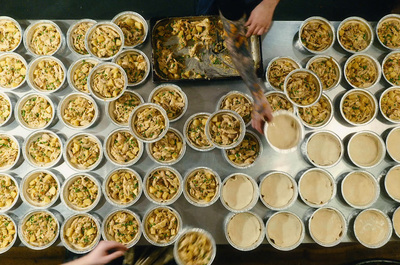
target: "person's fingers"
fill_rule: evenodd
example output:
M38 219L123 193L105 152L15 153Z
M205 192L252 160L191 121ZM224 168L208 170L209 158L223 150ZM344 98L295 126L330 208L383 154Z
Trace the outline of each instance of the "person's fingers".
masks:
M265 33L266 32L265 28L262 27L257 30L259 31L256 31L256 35L261 35Z
M247 31L246 37L250 37L254 32L256 30L256 26L254 23L250 25Z
M102 241L99 243L99 247L101 247L101 249L106 250L113 249L118 250L125 251L128 249L124 245L115 241Z
M261 120L257 119L253 119L252 122L252 127L262 134L263 134L263 123L265 123Z
M124 255L125 251L119 250L120 251L116 251L104 257L103 256L103 261L104 263L108 263L115 259L120 257Z

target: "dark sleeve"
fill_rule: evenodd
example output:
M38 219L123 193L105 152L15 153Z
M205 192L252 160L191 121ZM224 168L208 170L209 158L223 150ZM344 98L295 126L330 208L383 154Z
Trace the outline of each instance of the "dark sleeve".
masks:
M230 20L238 20L242 17L245 12L246 5L244 0L216 0L217 5L220 11L224 17Z

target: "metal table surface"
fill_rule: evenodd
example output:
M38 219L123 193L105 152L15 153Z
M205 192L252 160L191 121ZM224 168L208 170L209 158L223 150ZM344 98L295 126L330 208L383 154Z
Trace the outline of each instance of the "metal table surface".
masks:
M236 172L246 173L256 179L266 171L276 170L285 171L295 178L302 170L313 167L304 160L299 150L289 154L281 154L276 152L269 147L265 139L261 137L265 150L253 167L243 170L232 168L223 157L221 151L217 149L207 152L198 152L187 146L186 153L182 160L173 166L184 176L192 168L205 165L215 170L223 179L230 174ZM169 124L182 132L184 123L189 116L198 112L214 112L218 101L221 96L232 90L237 90L250 93L241 80L227 81L183 82L179 84L188 97L189 105L187 112L179 121ZM273 56L290 56L300 61L303 67L312 55L298 49L297 34L301 21L275 21L262 43L264 69ZM230 213L222 205L220 201L211 206L204 208L199 208L188 203L183 195L171 206L179 211L182 216L184 227L200 227L210 232L214 237L217 244L227 244L223 230L224 218ZM362 130L372 130L381 135L396 125L386 122L380 113L371 124L358 127L350 127L340 116L338 105L341 95L350 87L343 78L341 84L326 94L333 100L335 108L334 119L323 129L335 131L343 140L349 134ZM96 124L85 131L95 134L104 142L105 137L116 127L107 117L105 113L104 103L97 100L100 110L100 117ZM352 219L357 211L346 204L340 196L340 188L337 195L328 205L338 208L348 219ZM143 156L133 167L143 178L147 172L158 165L149 158L145 151ZM337 181L343 173L356 169L345 156L340 163L328 170ZM24 138L32 132L22 128L14 118L12 123L0 128L0 132L6 132ZM373 206L387 212L391 211L396 205L385 193L381 184L381 196ZM150 75L143 85L128 88L137 92L147 101L150 92L158 85L152 82ZM343 50L336 41L335 46L325 54L332 56L339 61L342 67L345 61L350 55ZM92 173L102 179L116 167L104 158L101 163ZM288 210L299 215L303 219L307 217L312 209L306 205L298 198L293 206ZM25 161L21 157L18 166L8 172L21 178L34 169ZM130 208L142 217L147 208L155 206L142 195L139 201ZM77 132L65 127L59 119L56 124L49 128L66 139ZM64 180L75 173L62 159L60 164L50 170L63 176ZM379 165L369 170L376 178L380 178L383 170L395 164L387 155L384 161ZM54 55L61 59L67 68L78 58L65 47L63 51ZM368 50L369 54L381 61L388 52L375 40L374 45ZM114 208L105 200L103 196L98 206L92 211L103 217ZM259 201L252 210L264 219L272 212ZM20 217L30 209L30 205L20 202L10 212ZM73 214L63 205L59 199L51 209L58 211L65 218ZM369 91L378 96L382 90L390 86L382 77L380 82ZM57 99L56 104L64 96L72 92L72 88L67 87L52 95L51 99ZM10 93L19 98L31 90L25 82L23 87ZM55 20L65 34L73 20ZM145 44L139 48L151 58L151 46L148 38ZM24 56L29 62L33 59L21 45L16 52ZM350 230L344 238L346 242L355 240ZM24 29L34 21L20 21ZM313 242L307 232L304 243ZM143 235L138 244L148 244ZM340 22L332 22L336 28ZM59 238L56 244L61 244Z

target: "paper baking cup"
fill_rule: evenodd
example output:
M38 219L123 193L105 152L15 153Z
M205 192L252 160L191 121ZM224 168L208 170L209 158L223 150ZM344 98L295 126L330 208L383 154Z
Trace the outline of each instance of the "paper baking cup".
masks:
M233 173L226 177L223 181L221 187L220 196L220 200L223 206L228 210L235 213L238 213L250 211L256 204L258 200L259 196L259 191L258 186L256 182L253 178L246 174L240 173ZM252 185L253 189L252 199L249 203L249 204L244 207L240 209L236 209L231 207L226 201L225 203L224 194L224 189L223 189L229 179L230 179L236 176L240 176L244 177L248 179Z
M9 112L10 112L8 117L4 120L4 122L0 124L0 127L6 126L10 120L13 115L13 108L15 107L14 104L16 102L12 102L10 98L7 94L0 91L0 97L3 97L8 103L10 107Z
M398 207L393 214L393 216L392 220L395 233L398 238L400 238L400 230L396 229L399 228L400 228L400 224L398 224L395 220L395 216L400 215L400 207Z
M325 247L332 247L337 245L342 242L347 233L348 226L347 223L345 216L337 209L332 207L323 207L314 211L308 221L308 229L310 233L311 238L319 245ZM335 212L335 213L339 218L341 222L342 227L342 231L339 235L338 239L332 242L323 242L318 239L317 238L312 232L312 221L315 216L319 211L323 211L324 210L329 210ZM330 227L326 226L330 223L326 223L324 229L328 229ZM330 231L326 230L324 230L328 232Z
M340 65L336 59L330 56L324 55L316 55L309 60L306 65L306 69L309 69L310 71L311 64L314 62L319 61L323 59L330 59L333 63L338 75L338 80L330 87L326 89L323 89L323 92L331 91L332 90L338 86L341 82L343 74L342 75L342 70Z
M12 49L6 52L12 52L16 50L20 45L22 41L23 37L23 31L20 24L14 19L10 17L6 16L0 16L0 21L9 21L13 23L18 29L20 33L20 39L17 45Z
M344 50L350 53L355 53L367 51L372 45L372 44L374 41L374 35L373 30L370 24L364 19L360 17L354 16L344 19L341 23L340 23L336 32L337 34L337 38L340 45ZM365 49L356 51L345 48L340 40L340 32L341 28L348 22L357 22L367 27L370 39L369 42L368 46Z
M30 172L27 174L25 176L22 180L20 186L21 184L21 196L22 200L26 203L32 208L37 210L40 209L45 209L49 208L54 205L54 204L58 199L60 194L61 184L59 179L55 174L50 171L42 169L38 169ZM57 186L57 189L55 197L48 203L46 204L39 204L35 202L29 197L28 193L29 183L39 175L41 173L51 175L55 181Z
M393 186L392 187L390 183L388 183L388 177L390 173L395 171L399 170L399 175L400 173L400 165L396 165L392 167L386 172L384 181L384 185L386 192L392 200L393 200L398 203L400 203L400 198L398 197L396 198L394 194L389 190L393 188L395 189L399 187ZM400 176L399 176L395 178L398 179L400 179Z
M392 82L386 77L384 69L384 66L389 59L393 56L395 55L399 55L400 57L400 51L393 51L391 52L385 56L382 62L381 66L382 72L382 74L384 78L390 85L395 86L400 86Z
M101 198L101 185L99 181L93 175L86 173L75 173L66 180L63 184L61 190L61 200L64 205L70 210L74 212L83 213L88 212L94 209L98 204ZM69 202L68 195L68 190L70 186L73 182L75 180L80 176L84 176L87 177L97 185L98 191L97 197L96 198L94 202L89 206L85 208L79 208L73 205Z
M392 86L394 87L387 88L381 95L379 101L379 105L380 111L383 117L388 121L392 123L399 124L400 124L400 119L392 119L387 116L386 113L384 113L382 109L382 105L383 97L388 94L388 93L392 91L396 91L400 92L400 86ZM396 104L395 102L394 104ZM390 107L389 108L390 110Z
M380 187L377 181L374 176L370 173L366 171L361 170L357 170L346 174L344 178L341 183L341 193L343 198L347 204L356 209L365 209L370 207L376 202L379 197L380 193ZM374 188L375 195L371 202L365 205L356 205L350 202L346 197L344 193L344 184L349 176L353 174L362 174L372 181Z
M264 95L267 99L268 96L274 96L272 95L278 96L287 100L288 103L291 104L292 108L292 111L287 110L287 111L292 112L294 114L296 113L296 109L297 107L292 104L287 98L287 97L283 91L279 91L276 90L272 91L271 91L264 93ZM273 110L273 112L275 112L281 110L285 110L287 109L279 109L277 110ZM271 107L272 109L272 106Z
M196 113L190 116L186 121L183 128L185 128L183 130L184 138L187 144L192 148L197 151L204 152L209 151L215 148L215 146L210 142L211 145L208 147L202 148L198 146L197 146L189 139L188 135L189 131L189 127L192 122L195 118L198 118L203 117L208 119L211 114L209 113L203 112L199 112L201 113Z
M115 57L116 57L118 53L122 51L124 44L124 35L121 29L115 24L111 22L98 22L90 27L87 31L85 37L85 47L88 52L89 52L90 56L92 56L101 60L111 60ZM100 57L96 55L92 49L92 47L91 42L93 33L95 32L98 27L103 27L101 26L106 26L111 27L114 31L118 33L119 36L121 41L121 45L119 49L114 55L106 57Z
M59 136L55 133L49 130L38 130L40 131L35 131L30 134L26 139L23 145L23 156L26 161L33 167L37 168L46 169L50 168L56 165L61 159L63 152L63 142ZM60 153L58 157L54 160L49 163L37 163L29 154L29 150L30 146L33 142L37 141L39 137L43 135L44 134L48 134L57 139L60 145Z
M33 250L42 250L47 248L54 244L56 242L59 235L60 225L60 220L51 212L47 210L32 210L34 211L30 211L23 215L19 222L18 227L18 234L19 238L24 245L29 248ZM23 227L24 225L28 220L31 216L37 213L42 213L42 212L47 214L49 215L55 220L57 228L56 234L52 241L51 240L48 244L41 246L34 246L28 243L23 234Z
M323 93L320 99L324 98L325 99L326 99L329 105L330 109L330 113L328 117L322 122L318 124L312 125L306 122L301 118L299 110L304 108L303 107L299 107L296 109L297 113L298 117L299 115L300 120L304 126L310 129L319 129L324 127L329 124L332 119L333 119L334 113L334 107L332 101L327 95Z
M67 45L69 49L74 55L81 56L89 56L89 54L82 54L76 51L73 44L72 35L73 31L82 23L92 23L93 25L97 23L97 21L90 19L82 19L72 24L69 28L67 32ZM85 42L85 36L82 36Z
M270 244L275 248L282 251L290 251L296 248L303 242L305 235L305 227L303 222L296 214L286 211L280 211L275 213L270 216L266 223L265 229L266 233L266 238L269 243ZM268 227L271 221L275 216L280 215L280 214L284 214L289 215L295 218L299 221L301 228L300 236L297 242L290 246L284 247L282 247L276 244L273 239L271 239L268 233Z
M400 126L399 126L391 129L388 135L387 135L385 143L387 152L392 160L393 160L398 163L400 163L400 156L396 154L392 152L391 153L392 148L393 147L397 147L395 146L399 144L400 143L396 143L396 145L390 144L389 140L390 140L391 137L394 137L394 134L400 130ZM397 155L397 157L395 156ZM399 133L400 135L400 132Z
M244 211L246 212L236 213L230 213L225 217L224 226L224 230L225 236L230 245L236 249L242 251L250 251L256 249L262 242L264 238L265 231L265 227L263 222L261 218L256 214L252 212L248 211ZM244 248L235 244L232 240L229 235L228 226L231 220L238 215L251 215L257 219L260 225L259 236L259 237L256 242L252 245L248 247Z
M370 131L360 131L351 136L351 137L348 143L347 148L347 152L350 159L352 163L358 167L365 169L373 168L374 167L378 165L382 162L384 158L386 153L385 144L380 136L374 132ZM367 135L376 139L378 146L377 145L378 151L382 153L376 158L378 159L372 163L374 164L366 165L362 165L354 160L354 158L351 153L350 146L356 137L361 135Z
M174 90L182 97L184 105L184 107L181 114L178 116L172 119L168 118L170 122L174 122L178 120L186 113L188 106L188 100L186 95L180 87L176 85L172 84L163 84L158 86L153 89L149 96L148 101L149 102L156 104L153 99L153 96L164 89L169 88Z
M6 166L0 167L0 172L3 172L11 169L16 165L19 160L22 151L20 147L20 143L18 141L13 135L5 133L0 133L0 138L6 137L10 139L11 141L15 142L17 146L18 152L17 156L15 160L12 164Z
M296 182L288 173L280 171L273 171L261 177L259 184L259 197L261 202L268 208L274 211L279 211L286 210L292 206L296 201L298 197L298 187ZM293 195L291 199L289 200L287 204L281 207L277 207L269 204L265 201L262 192L262 188L264 181L276 174L280 174L285 176L291 182L293 189Z
M63 153L64 159L71 168L76 171L81 172L86 172L91 171L97 167L101 162L103 158L103 150L101 142L95 135L88 133L77 133L70 137L67 141L65 145L64 151ZM99 157L95 163L90 166L86 168L82 168L77 166L77 165L71 163L70 160L69 156L68 151L72 144L74 139L81 136L87 136L92 139L97 143L99 150Z
M14 232L13 238L9 245L7 247L1 248L0 249L0 254L2 254L6 252L10 249L12 248L15 243L18 236L18 227L16 222L13 217L12 217L7 214L3 213L4 214L0 214L0 217L3 216L9 219L11 222L13 224L15 233Z
M129 214L133 216L136 220L138 224L138 230L136 235L128 244L124 244L126 248L130 248L137 244L141 236L142 232L142 227L140 218L137 214L132 211L128 209L117 209L110 212L110 213L106 215L102 224L101 231L102 236L104 240L112 241L116 241L111 237L108 237L107 229L107 225L109 221L116 213L120 212L124 212Z
M120 129L116 129L111 132L110 133L106 138L104 142L104 148L103 146L105 156L111 163L117 166L127 166L125 167L131 166L137 163L142 156L144 148L143 142L137 139L136 138L139 150L138 153L135 158L127 162L121 163L117 162L112 156L110 153L111 137L115 134L119 132L123 133L127 133L131 134L130 130L126 128L122 128ZM134 137L136 136L131 135Z
M122 96L122 95L125 91L127 87L128 81L125 70L120 66L116 64L109 62L105 62L95 66L90 72L87 81L88 89L91 95L92 95L97 99L101 101L107 102L115 100ZM98 92L94 91L93 84L92 84L94 76L97 72L102 70L102 69L106 67L117 68L121 74L124 81L124 86L123 84L122 90L118 95L114 97L106 98L99 94Z
M350 86L354 88L363 89L368 89L372 88L377 84L378 84L381 78L382 72L381 66L380 65L378 61L373 57L367 54L363 53L357 53L348 58L345 63L344 68L344 75L345 79ZM369 59L374 63L376 71L377 78L376 79L370 86L364 88L362 87L358 87L351 83L347 76L348 75L347 70L347 66L357 57L364 57Z
M7 207L0 207L0 213L3 213L8 211L12 209L16 204L20 195L20 191L21 193L19 186L19 178L18 180L16 179L12 176L8 174L4 173L0 173L0 176L6 176L10 178L11 180L15 185L17 192L17 194L12 203Z
M195 167L186 173L186 174L183 181L183 192L184 196L188 202L195 206L200 207L207 207L213 204L219 199L221 190L221 179L217 172L216 172L210 168L206 167ZM208 171L215 177L216 185L217 185L216 192L216 193L213 198L213 199L208 202L203 202L205 203L196 200L189 194L188 187L188 182L189 178L201 170Z
M181 174L175 169L171 167L167 166L159 166L149 170L143 180L144 193L147 199L153 203L158 205L161 206L165 206L173 204L181 195L183 190L183 183ZM175 194L175 196L168 200L162 200L164 199L157 200L154 196L149 193L148 189L152 174L159 170L167 170L173 172L178 179L179 181L179 186Z
M113 113L115 109L115 106L116 100L109 102L106 103L106 114L111 121L117 126L122 127L129 127L129 121L126 123L121 123L115 119L115 115ZM121 97L125 94L132 94L139 99L140 102L139 105L144 103L144 101L141 95L138 93L134 91L128 90L126 90ZM132 111L133 113L133 108Z
M36 53L31 49L30 45L33 35L35 29L43 24L50 24L55 27L60 36L60 43L57 49L50 53L45 55L49 56L53 55L59 51L61 51L61 48L64 47L65 43L64 36L61 29L60 28L57 24L52 21L48 20L41 20L29 25L26 29L24 33L23 40L24 46L27 51L34 56L42 56Z
M340 112L344 120L350 124L351 125L355 126L359 126L366 125L370 123L376 118L378 111L378 102L374 95L368 91L364 89L355 89L355 88L346 92L342 97L340 101ZM349 120L346 117L343 110L343 105L345 100L348 95L352 94L353 93L363 94L370 99L374 106L374 112L371 118L367 121L363 123L356 123Z
M316 54L320 54L324 53L329 50L333 45L335 42L335 30L332 24L326 19L322 17L318 16L312 16L304 21L301 25L299 31L299 41L303 48L309 52L312 53ZM307 23L311 22L314 21L318 21L328 26L331 32L332 41L325 49L318 51L313 50L305 46L301 39L302 32Z
M319 208L324 206L328 204L336 195L337 190L336 185L335 179L333 177L329 172L323 169L316 168L312 168L307 170L301 175L298 185L299 193L300 197L305 204L313 208ZM309 201L304 195L301 188L302 186L302 182L303 182L306 175L310 173L311 172L319 172L325 175L329 180L331 184L332 188L332 193L329 199L326 201L319 204L314 203ZM318 188L317 183L313 183L313 187L315 192L318 193Z
M399 50L400 48L400 46L398 47L393 48L389 47L385 44L383 43L379 37L378 30L380 28L381 24L387 20L396 20L400 22L400 15L398 14L389 14L381 18L378 22L376 26L376 30L375 30L377 38L380 44L387 49L394 51L395 50Z
M61 227L60 237L63 244L68 250L76 254L84 254L89 252L95 248L99 242L101 237L101 230L100 219L97 215L95 216L91 214L87 213L78 213L70 216L65 220ZM79 217L80 216L87 216L92 219L95 223L97 227L97 234L95 239L92 243L92 244L87 247L83 249L78 249L73 246L65 239L65 235L66 231L65 231L72 222L73 221L75 217Z
M143 104L138 105L140 106L135 107L129 118L129 127L134 136L139 140L146 143L152 143L157 141L163 138L167 132L169 128L169 120L165 110L160 106L156 104L152 103L145 103ZM159 111L164 118L165 126L165 127L161 133L155 138L146 138L142 136L142 135L138 133L134 125L136 125L136 119L138 112L147 108L153 108Z
M14 58L21 61L24 66L25 66L26 72L27 74L29 71L28 65L27 63L24 57L23 58L20 54L13 52L9 52L1 53L0 51L0 61L1 61L7 58ZM4 91L11 91L19 88L24 85L25 82L27 78L27 76L25 76L23 80L20 84L15 87L12 88L4 87L0 84L0 89ZM1 21L1 16L0 19Z
M387 215L387 214L378 209L373 208L369 209L366 209L359 213L355 219L353 227L353 229L356 239L364 246L368 248L375 249L382 247L389 241L392 235L392 231L393 229L391 221ZM374 212L384 217L388 230L386 234L384 239L376 245L370 244L367 243L362 241L359 236L356 229L356 224L361 215L366 213L367 212ZM370 230L374 230L374 227L368 227L371 232L373 232ZM364 224L367 225L369 224Z
M140 50L136 49L126 49L119 53L118 54L117 56L113 58L112 62L118 64L118 60L124 56L125 55L129 54L133 54L142 55L144 59L146 62L146 67L145 74L142 80L136 83L129 83L129 80L128 82L128 86L137 86L145 82L150 72L150 62L146 54Z
M158 164L162 165L166 165L168 166L173 165L179 162L184 156L186 152L186 143L183 136L177 129L170 127L167 133L169 132L173 132L176 135L181 139L182 145L181 150L176 159L168 161L157 160L153 155L152 149L154 144L157 143L148 143L146 146L146 150L148 155L152 160Z
M251 105L252 107L254 104L254 102L252 98L246 94L239 91L231 91L229 92L220 98L218 102L216 107L216 111L223 110L222 107L223 102L230 97L235 96L233 95L238 95L244 97ZM250 120L246 123L246 127L248 127L251 123L251 111L250 114ZM242 116L243 120L245 119Z
M145 42L146 39L148 34L148 24L146 20L139 14L135 12L130 11L126 11L118 14L112 19L112 22L116 24L120 21L119 20L125 17L132 17L142 23L144 31L144 36L141 42L138 43L134 45L125 45L125 43L123 44L124 48L132 48L140 45Z
M300 63L296 60L290 57L286 56L280 56L272 59L271 60L268 64L267 68L266 69L265 78L269 86L278 91L282 91L283 93L283 88L281 89L278 87L273 86L271 82L268 77L273 63L278 60L286 60L292 62L293 65L297 67L296 69L298 69L302 68ZM284 83L284 80L283 81Z
M79 90L75 84L74 79L74 74L77 68L84 62L89 62L95 65L95 66L101 63L101 61L93 57L84 57L82 58L77 60L72 63L68 69L67 76L67 78L69 86L73 88L76 92L81 93L90 94L90 91L86 92ZM87 80L88 82L88 75L86 81ZM92 68L91 72L93 70ZM89 73L87 73L88 74L89 76Z
M181 215L174 208L167 206L157 206L159 207L154 207L149 209L145 214L142 220L142 228L143 234L146 240L151 244L158 247L163 247L171 245L176 241L180 234L183 226ZM155 241L150 237L149 233L150 233L148 228L147 227L147 220L150 214L157 209L167 209L171 211L176 217L177 224L177 228L176 235L168 242L163 243L159 243Z
M114 207L123 207L125 208L130 207L136 203L140 198L143 192L143 184L141 178L141 177L136 171L132 169L127 167L122 167L124 168L117 168L108 173L104 181L103 180L102 189L103 193L107 201ZM120 172L121 171L127 171L133 175L134 176L135 176L138 182L138 193L136 197L131 201L125 204L119 202L114 200L114 199L109 196L110 191L109 193L108 185L110 181L111 177L114 173Z
M181 260L181 259L179 255L179 244L183 237L188 234L195 233L201 234L206 237L210 242L212 247L210 259L205 263L202 265L211 265L213 262L215 258L217 249L215 241L213 237L210 233L203 229L199 228L188 228L183 231L178 237L174 244L173 255L174 253L174 258L178 265L184 265L188 264ZM198 249L194 250L197 251L197 250Z

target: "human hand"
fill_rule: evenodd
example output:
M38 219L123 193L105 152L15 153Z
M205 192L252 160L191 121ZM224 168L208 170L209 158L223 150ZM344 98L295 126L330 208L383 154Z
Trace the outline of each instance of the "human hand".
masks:
M252 11L249 18L244 26L248 26L246 37L250 37L252 35L261 35L267 32L271 26L273 14L276 6L280 0L264 0L256 6Z
M252 127L262 134L264 134L264 127L265 121L270 122L273 118L272 113L272 109L269 103L265 97L261 97L257 100L255 100L252 113Z

